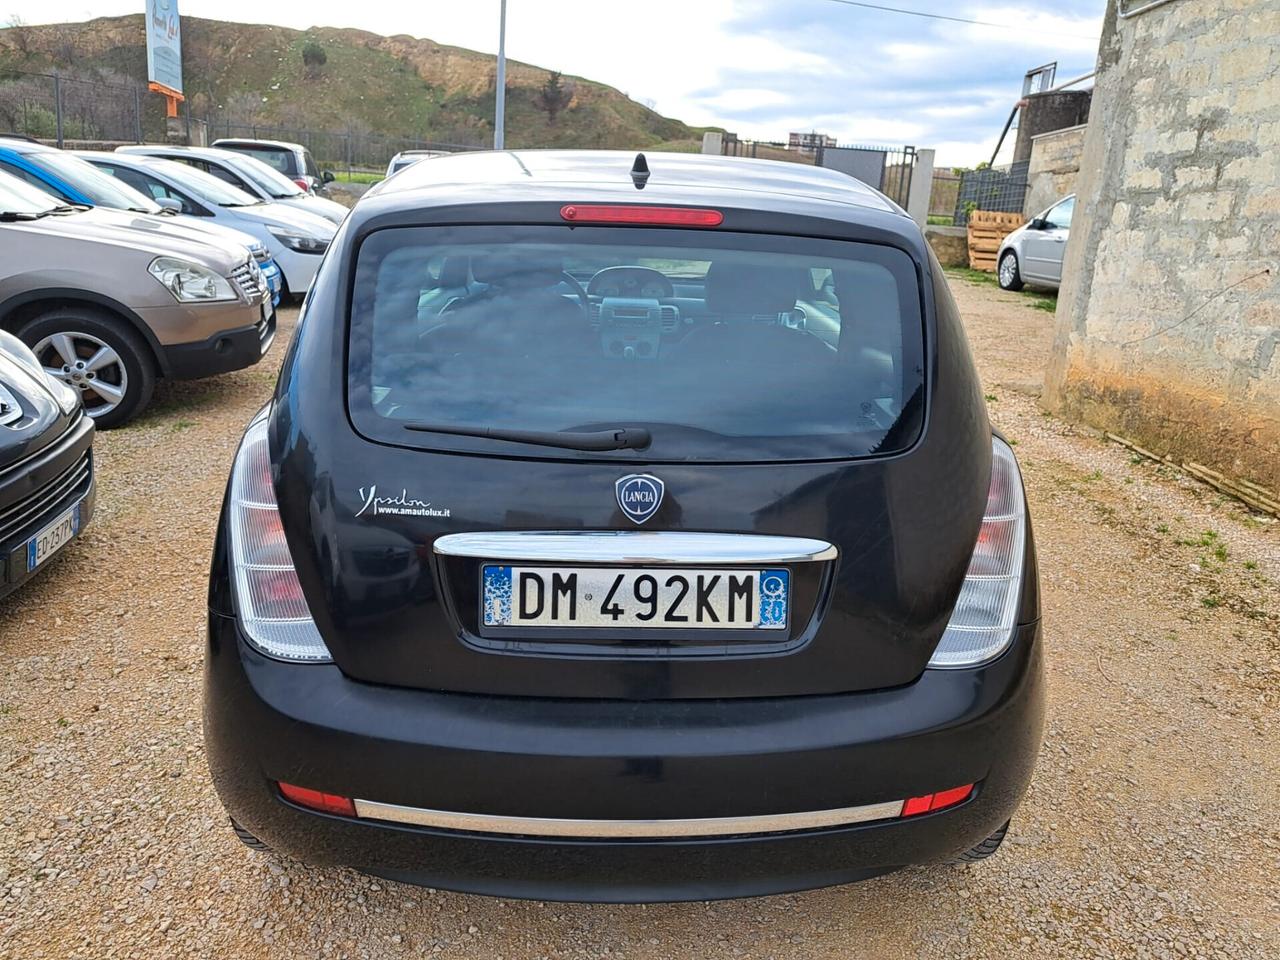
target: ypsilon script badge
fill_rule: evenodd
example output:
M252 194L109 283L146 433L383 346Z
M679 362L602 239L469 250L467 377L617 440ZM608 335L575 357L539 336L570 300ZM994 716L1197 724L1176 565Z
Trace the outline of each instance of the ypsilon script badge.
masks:
M616 495L619 506L623 513L636 524L642 524L657 512L662 503L665 487L664 482L655 476L644 474L632 474L618 479L615 484Z

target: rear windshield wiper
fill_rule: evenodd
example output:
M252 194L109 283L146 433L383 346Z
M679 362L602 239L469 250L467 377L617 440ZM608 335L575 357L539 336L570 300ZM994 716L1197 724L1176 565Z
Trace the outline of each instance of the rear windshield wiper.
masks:
M405 429L413 431L483 438L586 451L600 451L647 448L651 441L650 431L643 428L618 428L587 432L531 431L492 427L466 426L413 421L405 423Z

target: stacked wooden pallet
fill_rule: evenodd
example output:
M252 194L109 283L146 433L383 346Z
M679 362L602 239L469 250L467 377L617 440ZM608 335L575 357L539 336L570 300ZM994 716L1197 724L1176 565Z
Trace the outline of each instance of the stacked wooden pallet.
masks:
M999 212L975 210L969 215L968 226L968 248L970 268L993 273L997 269L996 256L1000 246L1006 236L1024 223L1024 219L1020 213Z

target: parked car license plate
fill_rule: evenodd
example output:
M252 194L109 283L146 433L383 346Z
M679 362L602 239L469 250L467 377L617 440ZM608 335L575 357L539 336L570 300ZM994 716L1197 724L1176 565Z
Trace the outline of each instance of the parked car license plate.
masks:
M81 504L76 503L27 542L27 568L29 572L34 570L78 534L80 527Z
M485 565L483 569L482 623L488 627L573 627L588 628L745 629L784 630L788 624L789 576L788 569L717 569L546 567Z

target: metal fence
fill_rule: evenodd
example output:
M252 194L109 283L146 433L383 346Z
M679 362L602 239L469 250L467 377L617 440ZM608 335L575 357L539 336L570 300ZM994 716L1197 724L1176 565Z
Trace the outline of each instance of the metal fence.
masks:
M279 140L300 143L307 146L321 168L351 170L362 169L384 171L392 155L405 150L434 150L444 152L457 152L489 148L485 144L442 141L388 135L356 130L317 130L238 122L226 118L211 117L203 119L209 144L219 138L241 138Z
M780 160L821 166L845 173L883 192L903 208L907 206L916 160L916 148L912 146L822 145L795 147L781 142L742 140L731 135L724 138L722 152L727 155Z
M54 140L61 147L66 140L141 142L148 136L162 138L164 129L163 104L153 104L153 115L148 115L145 85L110 75L93 78L71 77L54 73L0 73L0 131L17 133L40 139Z
M69 76L64 73L34 73L13 71L0 73L0 132L16 133L61 145L165 141L168 131L163 100L149 94L146 85L107 71L94 76ZM254 123L225 112L193 117L188 101L182 113L193 143L225 137L286 140L305 144L324 168L384 170L392 155L404 150L435 150L453 152L484 148L488 145L446 135L434 140L425 137L395 136L355 129L323 130Z
M1019 213L1023 211L1029 186L1028 175L1029 161L1021 161L1005 167L996 167L970 171L966 171L963 175L955 206L954 223L958 226L967 225L971 210Z

